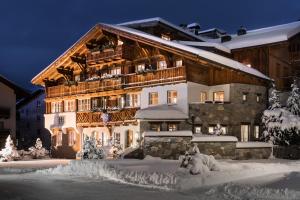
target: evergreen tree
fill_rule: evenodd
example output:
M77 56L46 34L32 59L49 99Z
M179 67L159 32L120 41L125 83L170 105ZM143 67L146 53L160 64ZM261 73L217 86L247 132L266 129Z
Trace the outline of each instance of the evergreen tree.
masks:
M292 90L290 95L287 100L287 110L294 114L294 115L299 116L300 116L300 92L298 87L296 83L296 80L294 80L294 82L291 86Z
M20 156L15 146L14 145L13 140L12 140L10 135L9 135L6 140L5 147L5 148L0 151L0 161L11 161L20 159Z
M269 110L273 110L279 108L281 108L282 107L280 101L279 97L278 92L275 88L275 87L274 83L273 86L270 97L269 98Z

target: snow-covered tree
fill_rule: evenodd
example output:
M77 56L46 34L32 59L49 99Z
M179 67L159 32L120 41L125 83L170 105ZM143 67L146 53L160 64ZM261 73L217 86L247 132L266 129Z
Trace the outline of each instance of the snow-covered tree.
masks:
M83 158L81 159L104 159L105 157L105 153L103 149L98 145L97 141L94 137L90 137L86 136L84 140L83 148L81 157Z
M5 161L5 162L9 161L18 160L20 159L20 156L15 146L14 145L13 140L12 140L10 135L9 135L6 140L5 147L5 148L0 151L0 161Z
M221 125L219 124L218 124L214 127L213 134L216 135L223 135L224 133L224 132Z
M300 116L300 92L296 82L296 80L294 80L294 82L291 86L292 90L290 95L287 100L287 110L294 114L294 115L299 116Z
M278 92L275 88L275 85L273 85L273 86L270 97L269 98L269 110L273 110L279 108L283 107L282 106L280 102L280 98L279 97Z
M33 157L31 158L37 159L48 158L49 156L49 151L44 148L42 144L42 140L41 142L40 138L37 138L35 146L30 147L29 149L30 155Z

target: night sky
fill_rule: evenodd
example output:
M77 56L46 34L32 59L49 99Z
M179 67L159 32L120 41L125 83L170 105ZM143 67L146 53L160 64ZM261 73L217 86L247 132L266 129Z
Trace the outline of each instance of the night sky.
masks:
M154 17L161 17L176 24L196 22L200 23L202 29L217 27L221 28L229 32L235 32L237 28L242 25L249 29L257 28L300 20L300 0L245 0L225 1L212 0L208 1L196 0L109 0L74 0L70 1L66 0L2 0L0 6L0 73L20 85L28 89L32 89L30 80L68 48L82 35L98 22L117 23L133 20Z

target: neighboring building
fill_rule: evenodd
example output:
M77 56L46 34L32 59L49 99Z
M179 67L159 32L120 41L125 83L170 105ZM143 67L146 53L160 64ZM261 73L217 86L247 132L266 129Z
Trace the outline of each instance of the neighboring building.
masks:
M18 148L23 149L27 149L35 144L37 138L41 139L45 148L50 148L51 141L51 137L49 131L45 128L44 123L45 104L44 101L45 97L45 93L43 89L38 89L32 93L27 97L24 98L17 102L17 134Z
M28 95L27 92L15 84L4 77L0 75L0 95L1 93L0 102L0 149L4 147L5 141L9 133L14 141L16 138L16 101L24 96Z
M174 25L159 18L125 23L120 25L98 24L94 27L70 48L40 73L32 79L32 84L45 86L46 94L46 101L45 127L51 132L52 140L52 154L57 157L65 157L74 158L77 151L81 149L83 138L87 136L94 136L104 145L111 143L119 144L124 148L135 146L140 142L145 131L156 131L158 135L160 131L193 130L194 133L211 133L213 126L220 123L227 135L237 136L241 141L254 140L260 130L260 117L267 104L267 91L271 81L269 77L253 68L218 54L182 44L172 40L191 40L197 42L207 42L203 38Z

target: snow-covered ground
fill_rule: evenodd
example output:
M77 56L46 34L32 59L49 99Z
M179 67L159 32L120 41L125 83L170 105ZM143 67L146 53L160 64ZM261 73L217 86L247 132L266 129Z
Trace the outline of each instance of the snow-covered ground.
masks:
M94 198L105 199L151 199L163 199L167 198L178 199L300 199L300 161L294 161L274 159L270 160L257 160L241 161L225 160L219 161L221 171L213 171L197 175L190 175L188 170L179 168L181 162L177 161L156 159L157 158L150 158L145 160L87 161L54 160L32 161L24 161L5 163L0 163L0 199L61 199L61 195L66 199L90 199Z

